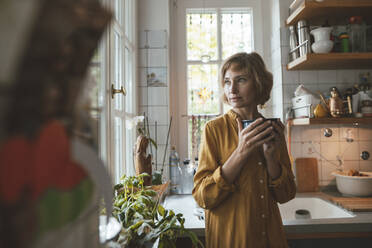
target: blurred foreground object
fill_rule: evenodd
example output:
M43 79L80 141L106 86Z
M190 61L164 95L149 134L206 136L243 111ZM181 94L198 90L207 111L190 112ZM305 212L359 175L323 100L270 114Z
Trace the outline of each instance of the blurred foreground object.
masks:
M100 199L103 196L107 204L111 204L112 191L110 179L97 154L90 146L73 135L80 121L75 117L77 98L82 89L87 68L104 30L111 18L111 14L101 6L98 0L19 0L15 1L3 0L0 4L0 30L3 35L0 44L0 50L2 54L0 74L0 202L0 247L99 247L98 224Z

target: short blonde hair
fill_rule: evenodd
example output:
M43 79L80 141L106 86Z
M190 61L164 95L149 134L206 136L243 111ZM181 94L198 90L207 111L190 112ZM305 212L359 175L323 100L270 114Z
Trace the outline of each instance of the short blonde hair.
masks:
M221 68L220 73L220 82L223 89L225 75L227 70L232 69L235 71L243 71L249 75L253 81L257 94L256 100L258 105L264 105L270 98L270 94L272 89L273 83L273 78L272 74L267 70L263 60L261 56L255 52L249 53L241 52L243 53L237 53L233 55L226 59ZM222 98L225 103L228 103L227 98L223 92Z

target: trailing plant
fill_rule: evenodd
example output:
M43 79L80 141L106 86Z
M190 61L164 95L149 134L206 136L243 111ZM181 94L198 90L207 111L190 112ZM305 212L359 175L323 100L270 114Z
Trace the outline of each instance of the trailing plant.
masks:
M114 186L115 193L113 214L123 226L122 231L117 241L122 247L141 248L149 244L153 243L155 247L176 247L176 241L178 237L185 235L189 236L195 247L204 247L195 234L190 231L185 229L184 224L185 220L182 214L176 214L171 210L167 210L160 204L157 196L157 192L143 185L143 178L150 175L144 173L138 176L123 176L120 183Z

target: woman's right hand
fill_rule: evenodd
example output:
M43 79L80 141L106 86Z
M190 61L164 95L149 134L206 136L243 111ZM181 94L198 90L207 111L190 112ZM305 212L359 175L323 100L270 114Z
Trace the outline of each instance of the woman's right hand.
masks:
M255 149L261 146L275 137L275 134L273 128L270 123L270 121L265 122L263 118L259 118L253 122L247 127L243 129L242 125L242 121L238 118L237 120L239 137L239 141L237 149L236 149L238 153L245 158Z

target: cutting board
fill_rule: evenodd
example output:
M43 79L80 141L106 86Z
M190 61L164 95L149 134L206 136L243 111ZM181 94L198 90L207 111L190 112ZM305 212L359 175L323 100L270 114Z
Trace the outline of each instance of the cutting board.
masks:
M319 190L318 177L318 170L317 159L315 158L297 158L295 161L296 180L297 182L297 192L315 192Z
M331 197L330 200L336 204L348 210L355 212L368 212L372 211L372 198L368 198L348 197Z

